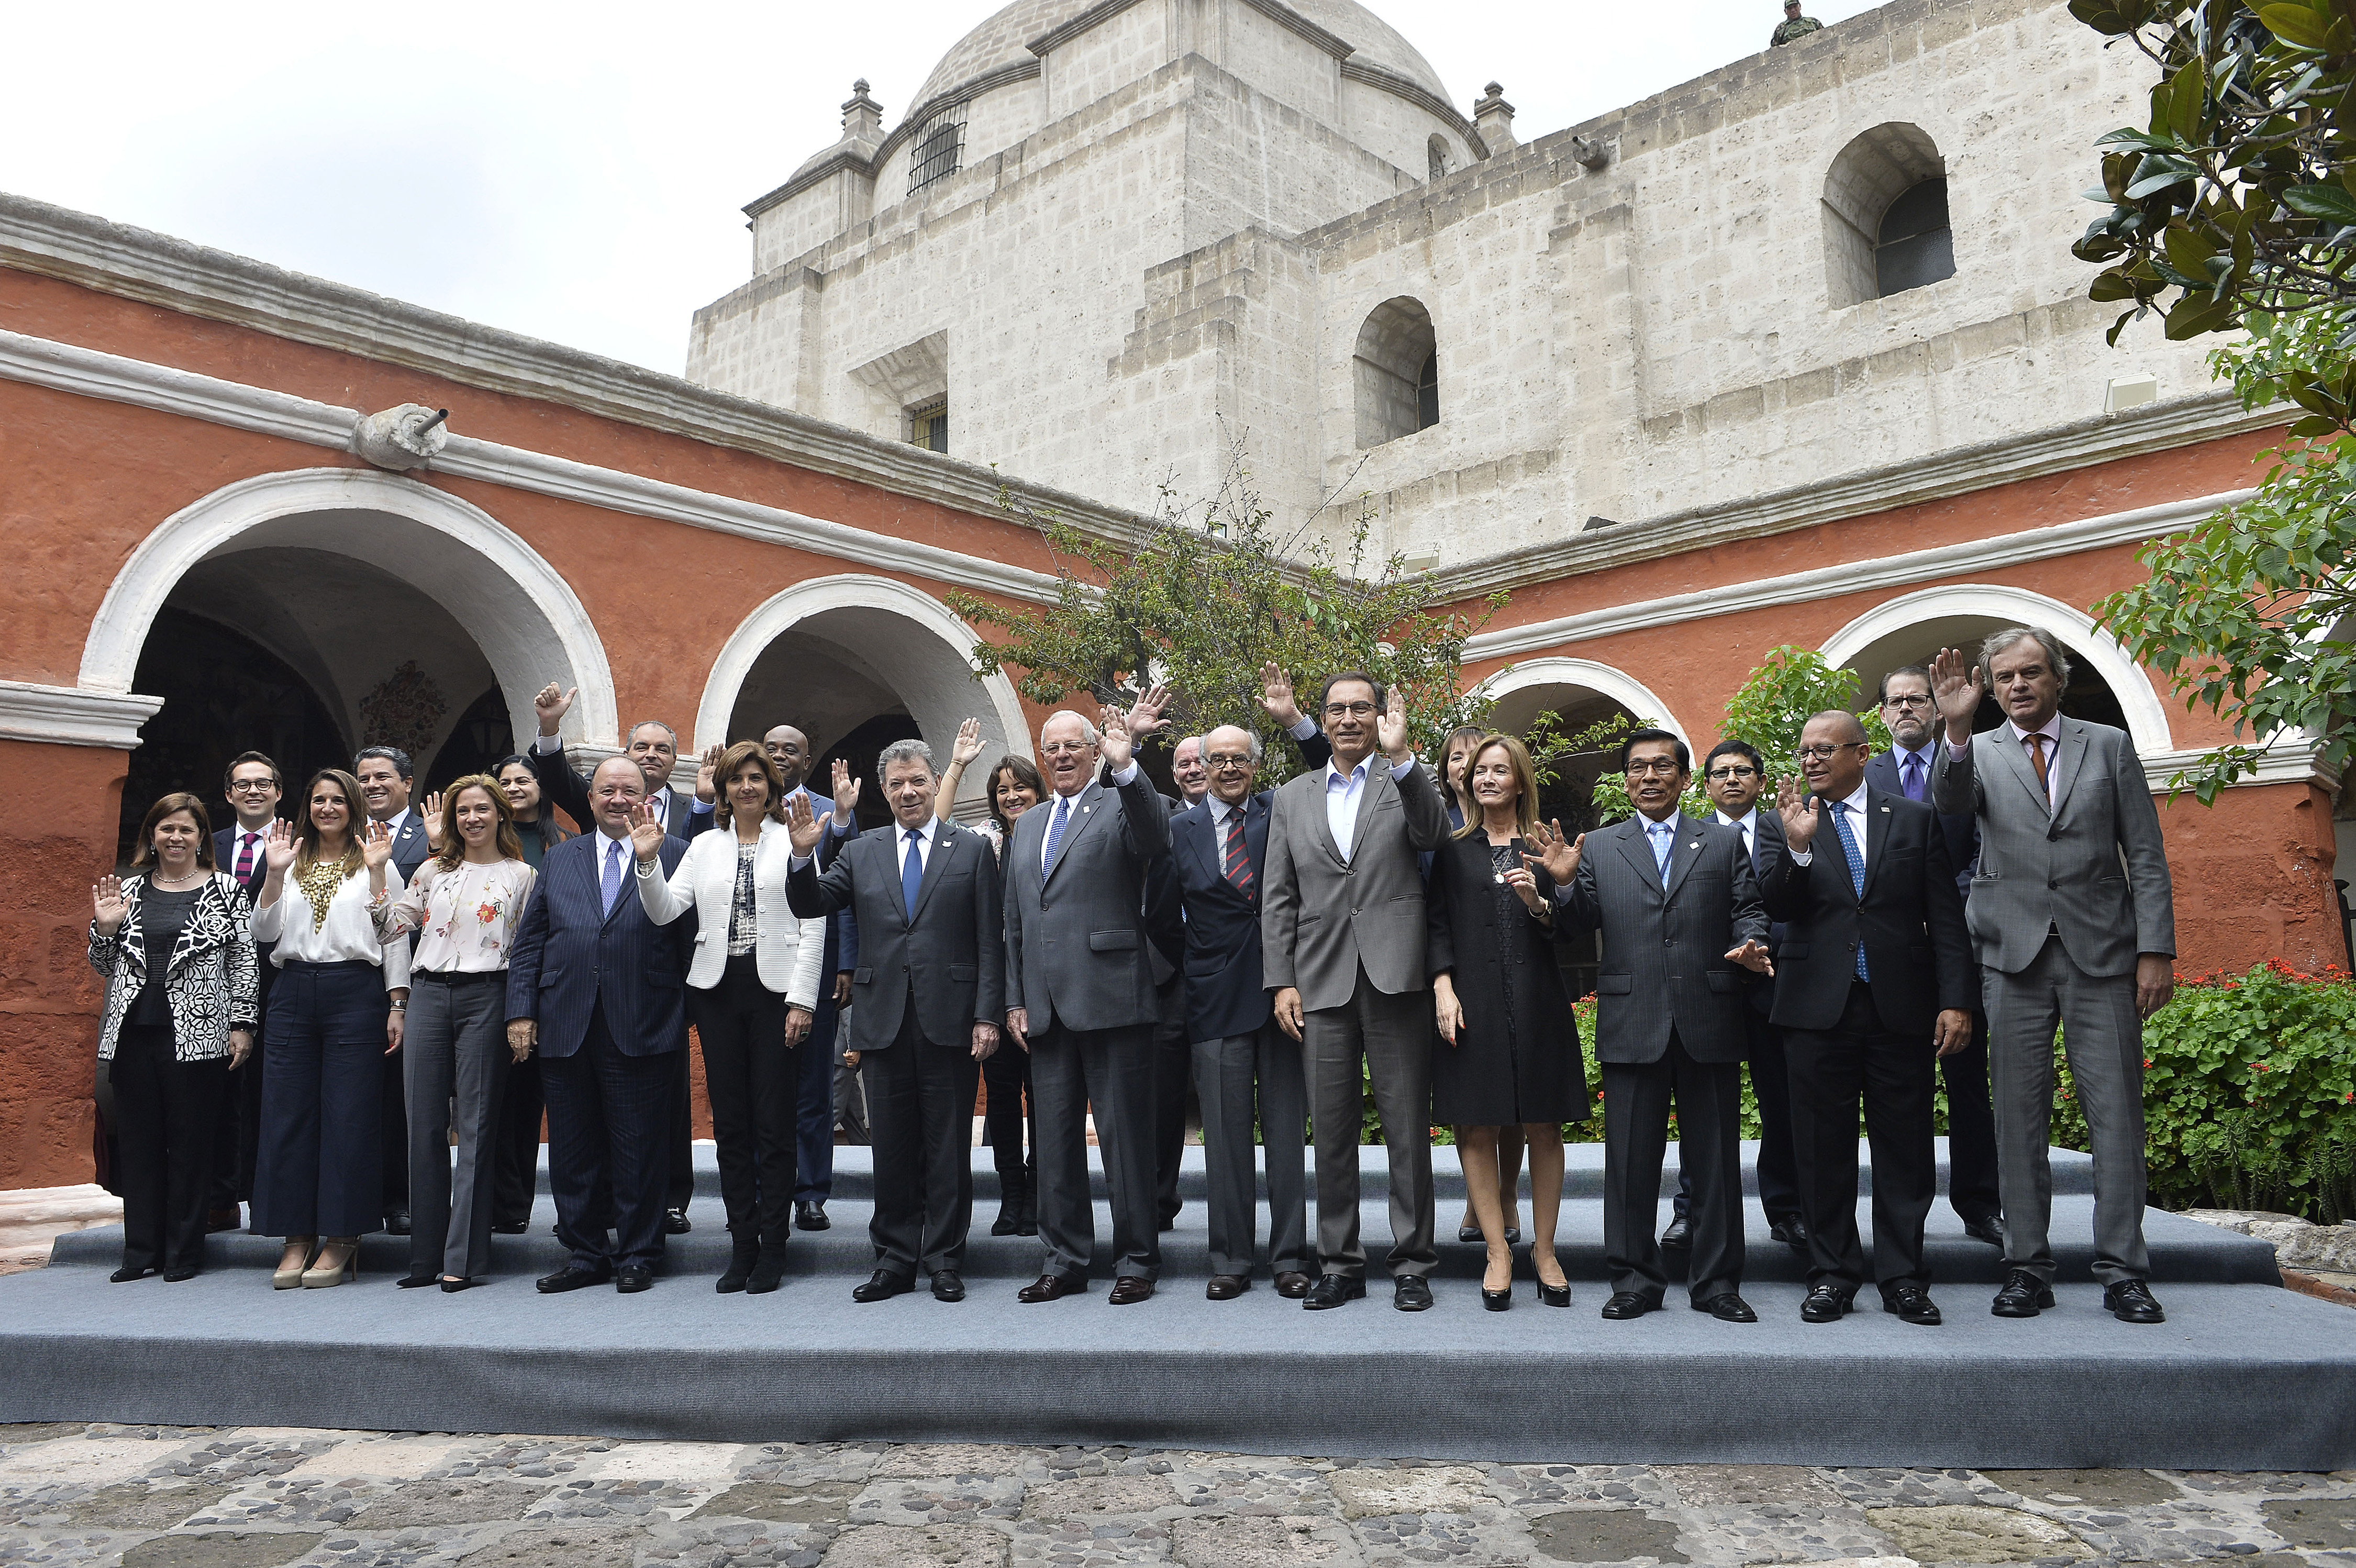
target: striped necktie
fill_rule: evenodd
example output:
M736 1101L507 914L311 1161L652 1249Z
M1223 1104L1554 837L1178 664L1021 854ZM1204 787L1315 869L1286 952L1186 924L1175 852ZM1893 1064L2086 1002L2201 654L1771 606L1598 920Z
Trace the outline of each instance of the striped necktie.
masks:
M1244 814L1239 807L1227 812L1223 874L1233 886L1248 898L1251 895L1254 882L1244 830Z

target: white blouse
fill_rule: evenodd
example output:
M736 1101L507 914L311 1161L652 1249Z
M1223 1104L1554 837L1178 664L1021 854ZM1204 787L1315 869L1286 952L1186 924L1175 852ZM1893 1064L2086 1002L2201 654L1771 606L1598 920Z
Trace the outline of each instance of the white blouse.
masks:
M360 961L380 965L388 991L404 989L410 984L411 946L404 937L387 942L379 938L370 911L369 879L364 866L343 879L330 900L324 920L317 919L291 867L284 875L276 899L255 909L251 926L256 942L275 942L271 961L283 968L289 961L319 963ZM386 866L388 893L398 895L404 887L397 868Z
M420 933L412 961L412 971L443 973L502 972L508 966L508 953L535 883L536 872L520 859L483 865L464 861L445 870L435 857L421 865L416 881L396 893L389 868L387 890L372 905L376 933L389 944L412 929Z

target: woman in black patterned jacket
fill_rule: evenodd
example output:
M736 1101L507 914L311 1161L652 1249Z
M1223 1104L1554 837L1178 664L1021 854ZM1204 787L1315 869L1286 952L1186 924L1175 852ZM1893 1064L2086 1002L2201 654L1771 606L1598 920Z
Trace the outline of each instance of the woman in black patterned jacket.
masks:
M94 886L89 961L108 983L98 1048L113 1092L118 1153L116 1185L124 1203L124 1260L111 1280L123 1283L162 1270L167 1282L195 1277L202 1262L216 1122L229 1071L251 1054L257 1018L257 965L245 895L234 877L216 869L206 809L194 794L173 793L157 800L143 822L129 879L107 875Z

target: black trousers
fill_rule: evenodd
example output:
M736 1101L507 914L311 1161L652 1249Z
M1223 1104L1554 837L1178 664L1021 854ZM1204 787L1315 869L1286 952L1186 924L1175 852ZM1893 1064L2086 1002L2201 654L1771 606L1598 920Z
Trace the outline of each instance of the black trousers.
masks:
M813 1016L810 1041L824 1042L823 1048L798 1050L797 1173L796 1201L824 1203L830 1197L836 1119L833 1039L839 1015L832 1000L832 975L822 972L819 978L819 1004Z
M1785 1051L1780 1030L1754 1009L1746 1009L1746 1063L1760 1116L1762 1135L1756 1167L1760 1205L1770 1224L1802 1217L1803 1209L1798 1184ZM1679 1218L1690 1217L1691 1174L1683 1170L1673 1207ZM1991 1191L1993 1180L1992 1131L1989 1147Z
M1832 1031L1785 1030L1804 1209L1809 1235L1809 1283L1860 1287L1868 1276L1857 1223L1858 1150L1856 1133L1861 1102L1872 1162L1873 1276L1886 1294L1895 1283L1929 1282L1923 1257L1924 1223L1935 1189L1933 1103L1934 1045L1926 1037L1900 1036L1886 1029L1865 982L1855 982L1838 1024Z
M861 1071L872 1133L875 1198L871 1231L878 1268L902 1279L962 1270L972 1206L970 1144L980 1065L971 1057L969 1040L951 1047L927 1042L917 1025L914 998L909 999L898 1035L890 1047L862 1053ZM1021 1049L1008 1041L1000 1049Z
M1987 1022L1984 1012L1974 1011L1972 1043L1964 1050L1938 1060L1948 1099L1949 1203L1955 1215L1966 1220L1995 1220L2001 1213L1995 1126L1990 1092Z
M1179 1192L1180 1167L1185 1144L1186 1108L1193 1073L1193 1049L1185 1030L1185 980L1180 972L1157 988L1157 1020L1153 1031L1154 1125L1152 1148L1155 1170L1157 1221L1166 1229L1183 1207Z
M175 1059L172 1026L125 1025L121 1028L110 1069L117 1141L116 1189L123 1200L123 1267L135 1269L199 1267L203 1261L220 1103L227 1094L227 1059L183 1063Z
M536 1195L544 1104L540 1058L536 1054L510 1066L501 1102L499 1125L496 1136L494 1225L509 1228L529 1223Z
M787 1048L783 1036L787 1008L784 995L768 990L759 978L755 954L730 957L718 984L707 990L690 989L689 1004L702 1050L727 1228L740 1242L758 1240L782 1246L789 1237L796 1177L798 1092L804 1057L814 1047Z
M541 1073L551 1127L551 1181L563 1239L576 1265L603 1273L609 1266L656 1268L663 1259L667 1121L673 1102L677 1051L638 1057L623 1053L611 1036L600 1004L594 1009L582 1046L570 1056L544 1059ZM610 1184L610 1203L605 1198L600 1181ZM608 1208L614 1234L608 1243Z
M1606 1263L1613 1293L1634 1293L1658 1304L1665 1295L1666 1279L1655 1237L1660 1182L1672 1101L1678 1118L1681 1167L1692 1175L1690 1294L1696 1304L1740 1288L1744 1262L1739 1145L1740 1114L1739 1063L1697 1063L1673 1033L1661 1058L1644 1064L1604 1062Z
M667 1055L671 1069L665 1136L662 1188L664 1208L685 1212L693 1197L692 1130L692 1084L689 1054L683 1049Z
M1026 1206L1035 1202L1037 1134L1034 1105L1031 1104L1030 1053L1006 1037L999 1049L980 1065L980 1077L990 1091L985 1112L985 1138L991 1150L1003 1205Z

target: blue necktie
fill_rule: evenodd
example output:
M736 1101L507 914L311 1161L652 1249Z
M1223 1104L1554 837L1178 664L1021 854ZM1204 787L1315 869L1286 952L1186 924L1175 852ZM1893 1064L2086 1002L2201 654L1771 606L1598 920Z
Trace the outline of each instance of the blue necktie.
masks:
M604 914L612 914L623 886L623 841L608 839L609 847L601 884Z
M913 829L906 832L906 851L902 875L904 907L907 918L912 925L923 874L923 864L919 851L921 835Z
M1909 753L1902 763L1902 789L1907 800L1920 801L1922 798L1923 765L1920 756Z
M1847 820L1848 812L1846 804L1834 803L1827 808L1832 811L1835 830L1847 865L1853 890L1861 901L1865 875L1856 839ZM1858 980L1869 980L1866 954L1860 929L1860 935L1856 952L1855 974Z
M1043 875L1052 874L1062 836L1066 827L1068 798L1059 797L1055 812L1051 819L1045 840Z
M1670 822L1650 823L1648 829L1665 891L1668 886L1670 867L1674 846L1675 823Z

